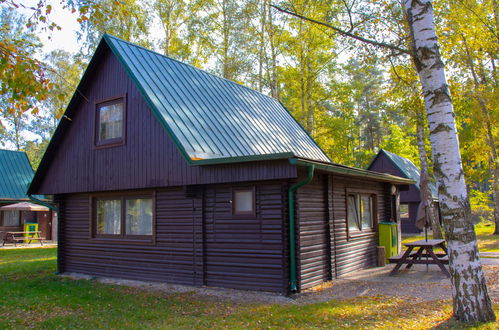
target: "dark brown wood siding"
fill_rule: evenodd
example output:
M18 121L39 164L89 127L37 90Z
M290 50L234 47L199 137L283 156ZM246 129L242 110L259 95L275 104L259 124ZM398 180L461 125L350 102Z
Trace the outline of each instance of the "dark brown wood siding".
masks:
M409 218L404 218L406 219L401 218L400 221L402 228L402 232L405 233L420 233L422 230L416 227L416 225L417 211L420 203L418 202L412 202L410 203L405 203L408 205L409 213ZM403 203L402 200L401 203Z
M375 266L378 241L377 224L375 224L373 231L348 236L347 229L347 212L346 193L347 189L353 189L377 194L377 208L378 222L386 219L385 208L385 193L386 189L385 184L381 183L333 176L332 183L333 198L332 203L334 222L332 227L334 240L335 266L334 270L336 278L354 271Z
M376 159L369 168L369 170L378 172L391 174L395 176L406 177L394 163L386 155L382 153ZM410 185L408 190L400 192L400 203L416 202L420 202L420 192L418 188L415 184Z
M205 246L206 256L205 274L207 286L219 286L244 289L287 292L285 259L285 246L283 236L283 231L285 216L283 209L283 193L285 189L284 183L276 182L275 184L258 185L249 185L256 188L256 216L232 216L232 188L245 185L227 185L207 186L206 191L206 239Z
M68 194L57 197L61 205L60 220L62 233L61 238L59 267L62 272L74 272L100 276L172 283L190 285L206 285L244 289L283 292L287 291L285 268L283 234L283 183L279 182L268 183L260 182L252 184L256 187L256 216L243 218L232 216L231 197L232 185L219 185L199 187L186 194L186 189L177 187L155 190L156 231L155 244L142 244L116 241L112 242L92 238L90 234L90 194Z
M328 175L315 175L312 182L298 189L296 196L297 241L298 249L297 253L298 259L298 278L300 290L306 289L324 282L331 279L331 245L330 237L327 204L327 185Z
M195 229L196 213L192 207L197 204L194 199L185 198L183 190L179 188L156 191L156 244L140 244L123 241L109 241L91 238L90 231L90 195L66 195L64 201L64 213L60 220L64 225L64 245L62 249L63 266L64 272L75 272L99 276L112 277L140 280L159 281L191 285L197 285L195 270L196 258Z
M302 290L320 284L333 278L341 276L357 270L375 266L378 241L377 225L369 232L348 235L346 217L347 212L346 193L347 189L377 194L377 221L384 221L389 215L385 204L389 191L390 185L382 183L316 173L312 182L298 189L296 196L298 267L299 290ZM302 173L299 180L304 178Z
M35 193L56 194L101 191L119 190L228 182L264 180L296 177L296 167L283 160L212 166L189 166L171 139L150 110L140 93L112 53L108 51L103 54L89 82L82 91L88 101L82 99L72 118L63 139L57 141L57 149L47 167L41 168L43 181L36 184ZM126 95L127 102L126 131L126 140L123 146L94 149L94 125L95 103L106 99Z

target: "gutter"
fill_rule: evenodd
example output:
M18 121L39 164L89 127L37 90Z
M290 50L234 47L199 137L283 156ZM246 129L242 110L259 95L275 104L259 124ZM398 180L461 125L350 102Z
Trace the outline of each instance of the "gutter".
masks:
M27 195L30 200L36 204L38 204L46 207L52 210L53 211L58 212L58 208L57 207L50 204L39 199L38 199L30 194Z
M405 185L413 184L416 182L414 180L400 177L388 174L365 170L345 166L336 164L328 164L315 161L301 159L297 159L293 158L295 159L290 159L290 163L294 165L298 165L305 166L313 164L316 169L338 174L350 176L367 178L371 180L394 183L394 184Z
M293 184L288 190L288 206L289 228L289 247L290 269L290 292L296 292L297 290L296 249L296 235L295 206L295 193L298 188L311 182L314 176L315 164L303 164L307 169L307 177L303 181ZM294 165L298 165L297 159L289 159L290 164Z

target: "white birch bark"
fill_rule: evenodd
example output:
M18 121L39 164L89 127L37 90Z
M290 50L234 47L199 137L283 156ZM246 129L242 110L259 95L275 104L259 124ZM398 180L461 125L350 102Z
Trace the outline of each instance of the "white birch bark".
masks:
M495 319L487 289L478 253L476 237L470 215L470 209L463 172L453 108L441 58L434 24L432 4L430 0L404 0L406 14L413 42L413 58L422 86L430 130L430 138L434 159L435 173L446 238L448 246L453 298L454 316L460 321L490 321Z

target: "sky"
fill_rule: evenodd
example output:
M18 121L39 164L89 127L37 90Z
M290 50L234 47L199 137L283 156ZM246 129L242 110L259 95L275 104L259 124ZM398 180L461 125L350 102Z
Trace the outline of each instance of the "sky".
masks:
M61 26L61 30L48 31L38 31L37 34L43 44L42 54L37 54L41 60L44 56L54 50L58 49L62 49L74 54L79 51L80 45L77 39L77 35L76 33L79 28L79 23L76 21L77 15L63 9L59 0L50 0L46 3L53 5L53 10L49 17L49 19ZM41 137L36 134L26 131L23 134L27 140L41 140ZM28 17L32 14L32 10L20 8L17 10ZM18 2L27 6L32 6L34 1L32 0L23 0ZM3 148L14 150L15 146L9 142Z
M54 50L59 49L65 50L71 53L75 53L79 50L80 46L79 42L77 40L77 35L76 33L79 28L79 23L76 21L77 17L76 13L73 14L68 10L63 9L60 0L48 0L47 4L51 4L53 9L51 13L48 17L50 20L61 26L61 30L48 31L39 31L37 34L43 44L43 53L49 53ZM23 13L27 16L31 15L32 10L19 8L19 12ZM27 6L33 5L34 0L23 0L19 2Z

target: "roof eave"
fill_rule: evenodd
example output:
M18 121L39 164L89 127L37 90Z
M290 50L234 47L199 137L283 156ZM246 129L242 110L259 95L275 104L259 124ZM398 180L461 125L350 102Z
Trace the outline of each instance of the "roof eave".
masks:
M243 156L233 157L219 158L209 159L191 160L192 165L214 165L229 164L250 162L259 161L271 160L275 160L290 159L296 156L291 152L285 152L283 153L279 153L259 155Z
M300 165L304 166L313 164L317 169L332 173L339 174L347 176L356 177L366 178L375 181L387 182L399 185L407 185L416 183L414 180L391 175L383 173L376 172L344 166L336 164L330 164L314 161L296 158L292 158L289 160L291 164L300 166Z

